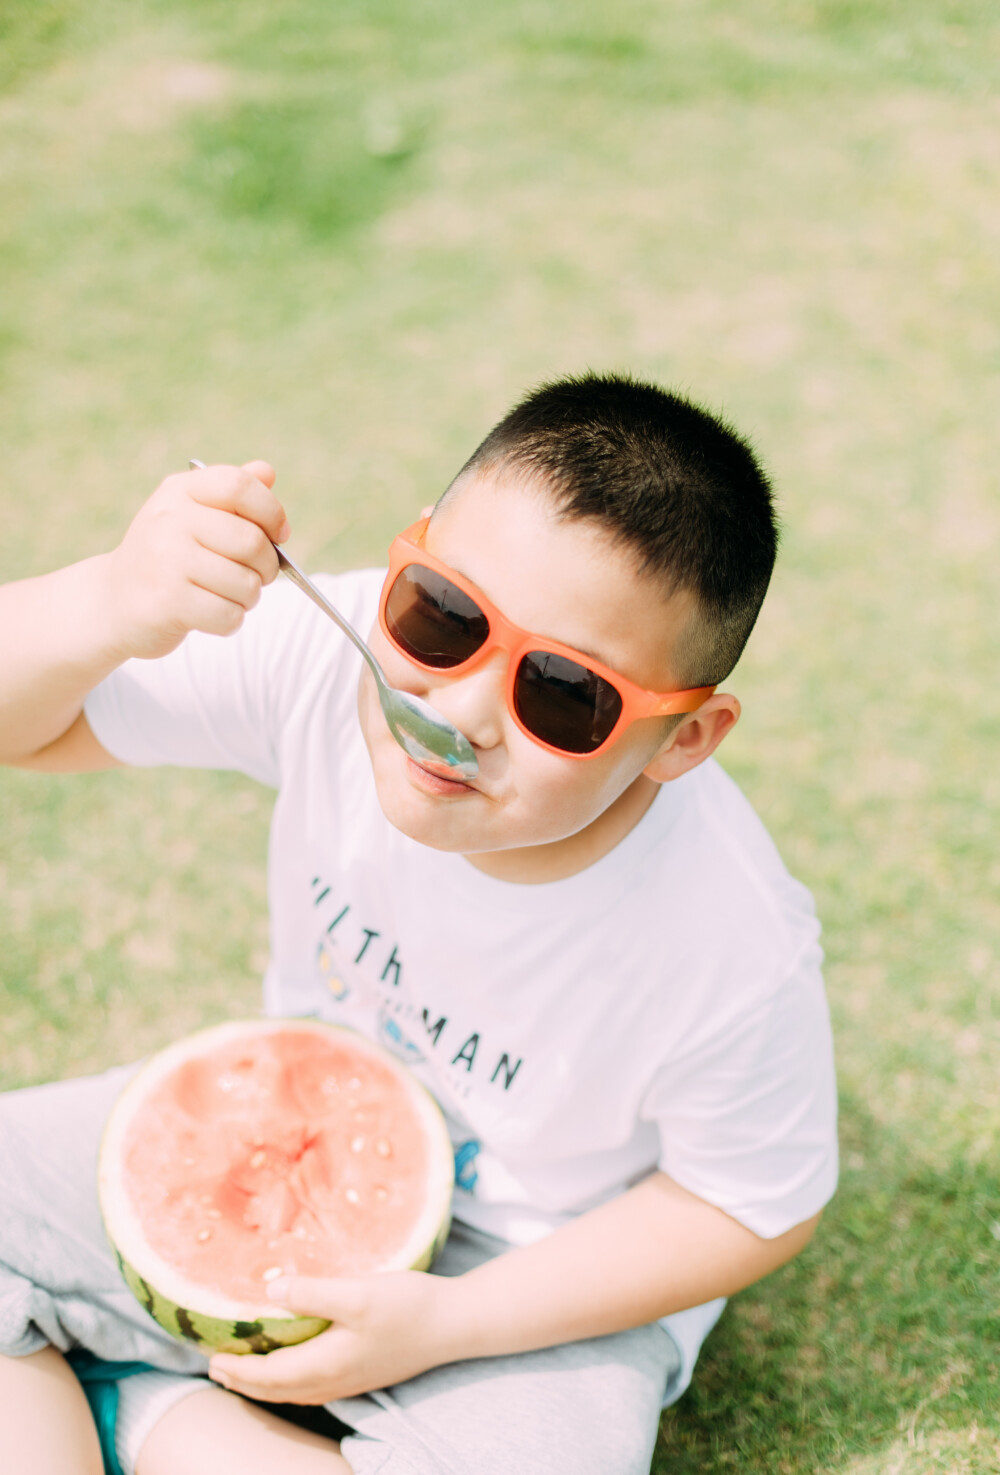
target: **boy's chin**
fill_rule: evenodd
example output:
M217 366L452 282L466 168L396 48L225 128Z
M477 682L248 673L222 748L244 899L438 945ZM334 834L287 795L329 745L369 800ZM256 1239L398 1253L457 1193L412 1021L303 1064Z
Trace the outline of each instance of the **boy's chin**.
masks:
M407 775L408 758L394 744L380 745L370 750L376 795L384 816L391 825L412 840L440 851L462 853L476 848L475 831L479 828L473 816L455 811L485 802L480 795L470 792L468 796L437 795L422 789Z
M477 839L475 832L476 827L463 817L461 821L443 805L436 806L433 796L400 793L394 785L381 785L376 774L376 793L384 816L393 827L409 838L423 845L443 852L468 853L489 847Z

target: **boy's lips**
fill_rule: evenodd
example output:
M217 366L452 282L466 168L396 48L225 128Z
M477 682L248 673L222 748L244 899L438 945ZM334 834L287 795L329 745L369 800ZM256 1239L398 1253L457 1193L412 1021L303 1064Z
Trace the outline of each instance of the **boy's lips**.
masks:
M426 792L442 795L458 795L471 792L479 792L474 784L446 778L420 765L407 755L404 755L404 765L407 776L414 785Z

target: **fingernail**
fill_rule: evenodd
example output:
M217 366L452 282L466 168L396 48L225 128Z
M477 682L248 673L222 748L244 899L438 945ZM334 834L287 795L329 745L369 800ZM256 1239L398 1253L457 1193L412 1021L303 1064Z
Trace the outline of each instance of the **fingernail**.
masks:
M279 530L277 542L285 542L292 532L287 516L283 521Z

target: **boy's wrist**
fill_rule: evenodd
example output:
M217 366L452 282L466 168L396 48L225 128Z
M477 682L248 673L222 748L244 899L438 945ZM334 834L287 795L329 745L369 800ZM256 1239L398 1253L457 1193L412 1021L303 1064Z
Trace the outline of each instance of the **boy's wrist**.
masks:
M452 1277L430 1275L426 1278L434 1288L427 1326L428 1350L435 1366L490 1355L482 1325L482 1309L475 1282L466 1274Z
M35 631L41 642L41 662L79 672L81 680L100 679L134 654L125 621L118 612L114 588L112 553L101 553L26 582L37 587L26 617L35 619Z
M81 633L87 644L87 653L97 665L109 672L140 652L134 646L133 633L121 615L114 585L114 553L108 552L93 557L76 566L80 576L80 595L82 607L79 612Z

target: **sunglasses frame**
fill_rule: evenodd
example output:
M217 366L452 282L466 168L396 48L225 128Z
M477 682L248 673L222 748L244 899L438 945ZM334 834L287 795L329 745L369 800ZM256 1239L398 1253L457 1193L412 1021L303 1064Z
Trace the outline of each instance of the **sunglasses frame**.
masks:
M693 713L716 691L715 685L665 693L650 692L577 650L550 639L533 635L506 618L470 581L425 550L422 541L430 520L429 516L417 521L394 539L389 551L389 566L379 601L379 626L394 649L419 668L439 676L452 677L464 674L500 648L507 656L506 699L509 712L519 729L537 745L561 757L585 760L601 755L634 721L649 717ZM622 707L615 725L600 745L588 752L574 752L552 745L527 728L518 715L514 699L518 668L524 656L533 652L550 653L572 661L611 685L620 696ZM488 620L489 632L482 646L464 661L446 668L426 665L400 646L389 630L385 614L388 597L400 572L414 564L428 568L450 581L478 606Z

